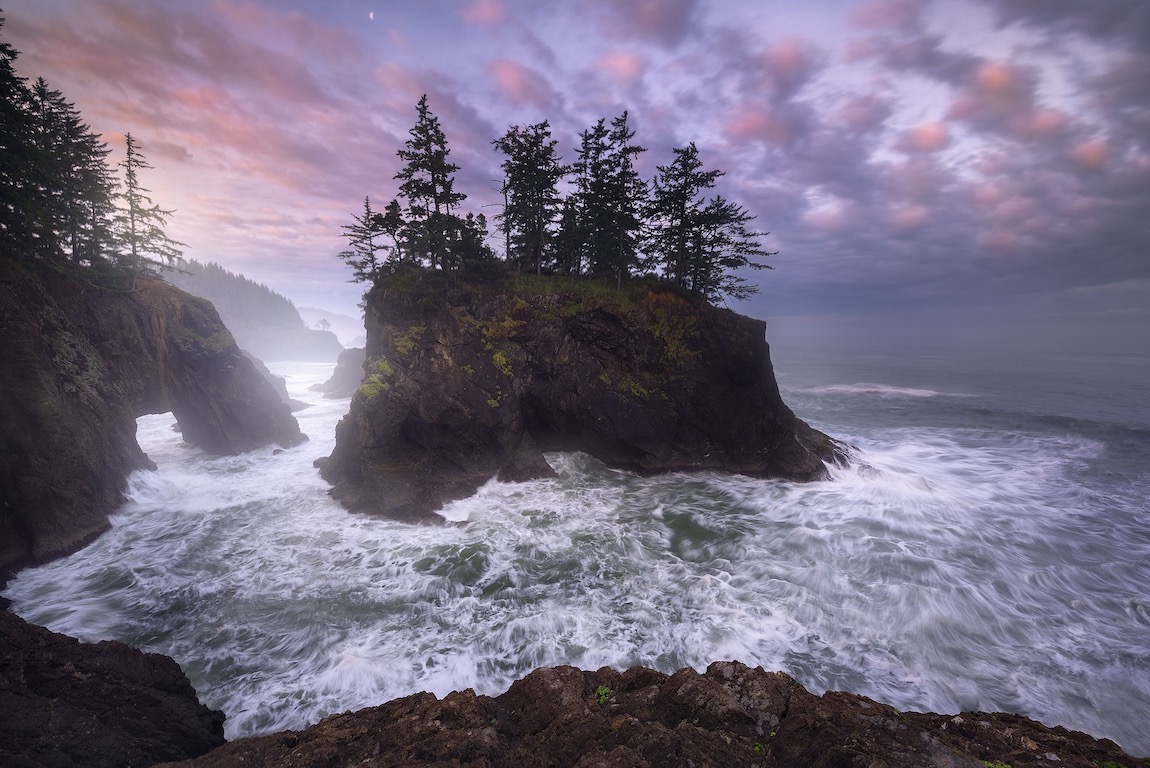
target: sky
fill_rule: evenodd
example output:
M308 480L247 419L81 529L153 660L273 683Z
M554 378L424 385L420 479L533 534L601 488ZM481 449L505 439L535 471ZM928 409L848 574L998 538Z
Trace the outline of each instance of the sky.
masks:
M493 217L499 210L500 160L491 143L511 126L549 120L564 160L573 161L580 131L626 111L646 152L638 159L645 178L673 159L673 148L696 142L704 167L725 171L716 189L755 215L776 269L748 274L761 292L731 308L768 321L771 344L889 345L927 349L974 345L998 350L1150 355L1150 2L1143 0L298 0L0 0L21 76L46 78L118 152L130 131L154 167L142 180L162 207L175 209L168 234L187 244L186 257L216 262L283 293L297 304L354 314L362 292L338 258L343 230L368 194L380 207L396 195L397 157L423 93L445 129L467 210Z

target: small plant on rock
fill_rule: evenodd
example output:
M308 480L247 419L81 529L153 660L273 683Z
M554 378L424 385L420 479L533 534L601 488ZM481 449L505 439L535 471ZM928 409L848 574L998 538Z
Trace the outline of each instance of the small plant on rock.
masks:
M597 702L601 705L605 704L612 692L610 688L604 685L599 685L593 694Z

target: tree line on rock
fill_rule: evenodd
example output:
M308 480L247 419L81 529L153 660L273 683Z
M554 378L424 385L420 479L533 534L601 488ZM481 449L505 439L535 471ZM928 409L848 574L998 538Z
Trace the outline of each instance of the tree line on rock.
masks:
M183 244L168 237L164 228L172 213L153 201L140 179L140 172L151 169L136 137L125 134L126 157L117 164L123 179L118 179L107 159L112 150L84 121L75 106L41 77L30 84L12 66L20 54L8 43L0 39L0 220L0 243L7 257L39 262L67 271L86 269L89 277L133 278L179 260ZM0 15L0 31L5 21Z
M744 298L758 290L736 272L748 268L771 268L758 260L775 254L762 246L761 238L767 234L748 227L754 218L744 207L719 195L707 196L724 172L704 169L695 143L675 149L673 162L657 167L655 177L645 181L636 170L636 158L648 150L635 142L627 111L607 123L605 118L581 133L575 161L564 165L548 122L511 127L491 144L503 157L503 210L495 218L503 240L503 261L520 271L611 279L619 286L630 277L656 275L710 301L721 296ZM370 282L406 264L450 271L497 259L487 240L487 221L483 215L458 215L466 196L455 189L454 174L460 167L451 161L447 139L424 94L417 105L417 119L397 157L405 163L394 179L399 182L396 196L380 211L373 209L370 197L365 197L362 213L353 214L353 223L342 227L349 246L339 256L353 269L354 280Z

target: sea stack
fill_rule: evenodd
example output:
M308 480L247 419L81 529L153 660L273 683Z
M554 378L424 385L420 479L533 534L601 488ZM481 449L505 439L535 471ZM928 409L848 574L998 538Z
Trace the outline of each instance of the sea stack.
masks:
M716 308L658 282L640 282L617 289L596 282L544 277L516 277L482 283L447 280L432 272L413 270L383 279L367 294L367 373L338 429L333 455L319 462L323 477L333 484L332 494L350 509L412 521L432 521L443 504L468 496L492 477L513 481L552 476L543 451L583 451L615 468L643 474L713 470L797 481L826 479L828 463L842 458L838 443L799 420L783 402L774 376L763 322Z

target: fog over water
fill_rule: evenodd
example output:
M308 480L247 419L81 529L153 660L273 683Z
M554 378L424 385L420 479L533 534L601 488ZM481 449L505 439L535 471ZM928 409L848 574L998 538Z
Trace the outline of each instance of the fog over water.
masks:
M425 689L440 695L467 687L493 695L538 665L651 666L666 672L728 658L787 672L815 692L838 689L861 693L904 709L1009 711L1114 739L1132 754L1150 754L1150 510L1149 360L1142 358L1069 358L1027 362L881 355L823 357L793 354L776 360L784 397L801 418L856 447L858 463L835 471L833 481L805 485L707 473L642 478L614 471L580 454L549 454L559 478L519 484L488 483L476 496L444 509L449 527L412 526L347 513L331 500L311 463L334 446L333 429L349 402L325 400L306 389L329 376L331 365L283 363L270 366L287 377L292 396L313 404L296 415L311 441L276 455L270 448L234 457L209 457L180 443L170 415L140 418L138 438L160 469L131 476L130 498L108 534L72 557L20 573L5 593L24 618L88 640L115 638L178 659L206 703L226 711L228 737L306 726L328 713L363 707Z

